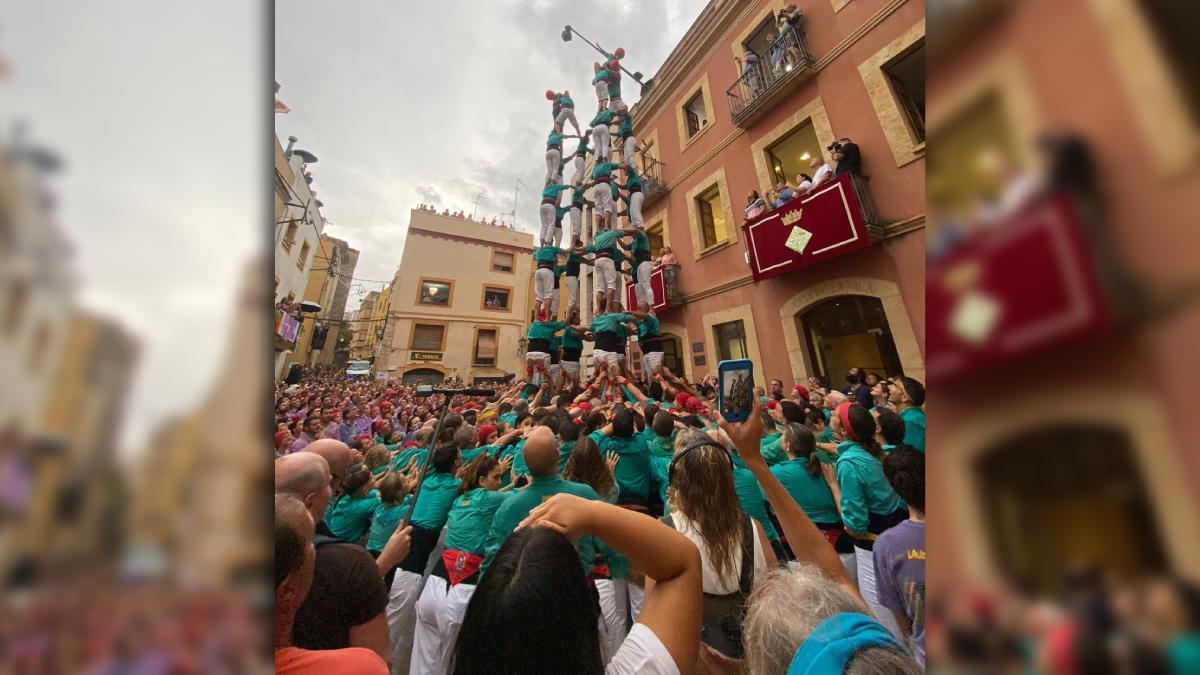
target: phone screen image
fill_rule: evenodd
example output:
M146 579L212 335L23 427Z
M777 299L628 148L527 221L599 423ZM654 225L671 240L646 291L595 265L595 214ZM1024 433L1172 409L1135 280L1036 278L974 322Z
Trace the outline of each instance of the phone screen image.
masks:
M733 421L745 420L752 408L753 385L751 367L721 370L721 414L727 419Z

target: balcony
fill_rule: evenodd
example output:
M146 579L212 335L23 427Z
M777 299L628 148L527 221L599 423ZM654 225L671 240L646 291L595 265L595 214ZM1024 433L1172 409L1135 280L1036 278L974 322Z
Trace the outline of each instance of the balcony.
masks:
M743 64L743 75L726 90L733 124L747 129L767 112L772 105L795 90L815 73L815 59L807 47L802 35L793 28L789 27L782 31L773 46L752 65Z
M882 237L882 231L864 178L855 174L845 173L814 189L802 198L794 199L778 208L760 215L741 226L747 246L747 260L756 281L781 275L867 247Z
M679 265L672 265L664 266L660 265L654 267L651 273L650 282L655 301L653 305L654 312L660 312L680 305L683 301L678 282ZM633 282L625 284L625 306L631 308L637 308L637 300Z
M643 209L648 207L666 195L668 191L667 184L663 177L663 171L665 164L647 155L643 155L644 160L642 176L643 192Z
M274 349L281 351L294 349L300 328L300 322L297 317L280 309L275 309Z

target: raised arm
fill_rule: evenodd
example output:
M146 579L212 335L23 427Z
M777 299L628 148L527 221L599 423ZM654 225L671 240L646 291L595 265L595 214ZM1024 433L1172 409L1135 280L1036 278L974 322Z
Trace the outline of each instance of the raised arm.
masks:
M719 417L719 424L733 442L739 454L761 485L799 562L815 564L822 574L861 600L861 596L856 584L850 579L833 548L829 546L824 536L790 495L779 480L769 469L761 454L760 443L762 437L761 404L755 397L750 417L744 423L731 423Z
M567 494L557 494L533 510L517 528L533 525L552 528L573 540L587 534L594 535L628 558L633 566L644 571L655 582L653 592L647 594L638 622L649 628L667 649L680 672L692 673L698 653L701 628L702 576L699 552L689 539L659 521L620 507Z

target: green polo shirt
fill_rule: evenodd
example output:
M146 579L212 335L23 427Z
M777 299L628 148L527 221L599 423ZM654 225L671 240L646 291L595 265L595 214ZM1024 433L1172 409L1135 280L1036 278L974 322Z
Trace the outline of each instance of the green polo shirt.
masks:
M640 253L649 258L651 251L649 241L645 233L640 231L632 236L632 241L630 247L631 252L636 256Z
M619 168L618 164L610 162L604 162L596 165L593 169L591 175L592 180L595 181L601 179L612 179L612 173Z
M570 458L570 455L577 441L568 441L560 444L560 457L558 463L558 469L561 474L564 471Z
M558 184L547 186L543 189L542 196L544 198L557 200L562 191L571 187L568 185Z
M325 521L334 537L350 542L356 542L367 532L376 508L380 503L378 491L373 490L363 497L356 497L349 495L340 495L326 514Z
M517 417L516 413L511 411L506 413L499 415L498 420L499 421L511 426L515 425Z
M631 115L625 113L618 127L618 135L622 138L626 138L633 135L633 124Z
M536 265L542 263L554 265L556 262L561 249L551 246L545 246L535 249L533 256Z
M622 236L620 232L616 230L605 230L596 234L593 238L593 243L585 248L585 252L594 253L605 250L609 250L619 254L619 249L617 249L617 242Z
M484 555L487 540L496 512L515 493L509 492L490 491L484 488L476 488L456 497L453 501L447 520L447 533L444 546L446 550L456 550L478 555Z
M395 457L392 462L392 466L395 471L403 471L412 458L417 458L417 466L420 467L423 463L429 451L428 448L411 447L400 451Z
M615 333L620 337L624 337L628 334L625 324L632 321L632 317L628 314L624 313L610 313L594 317L591 326L592 333L609 332Z
M573 192L572 196L571 207L582 209L586 204L585 190L581 188L577 188Z
M548 340L552 339L555 333L564 329L566 323L558 321L553 322L541 321L535 321L530 324L527 335L527 338L531 340L536 339L544 339Z
M561 342L563 349L577 349L581 350L583 347L583 339L573 330L567 329L562 333Z
M453 474L435 472L428 475L423 481L411 521L414 526L429 530L440 530L444 525L453 500L457 493L460 482Z
M669 458L673 456L674 442L674 431L671 435L664 437L657 436L652 429L648 425L641 434L651 457L665 457Z
M589 149L587 137L581 137L577 145L573 154L579 156L583 156L587 154Z
M902 442L920 451L925 453L925 446L926 414L921 408L911 407L900 412L899 416L905 421L905 434Z
M405 515L411 501L411 495L407 495L400 504L393 505L380 502L374 512L369 532L369 536L366 549L373 552L382 551L388 541Z
M848 440L839 443L836 467L837 480L841 494L841 507L842 521L848 529L861 533L868 532L869 513L885 517L905 507L905 503L892 489L883 472L882 463L855 441Z
M553 132L548 135L547 142L547 149L554 147L561 148L563 137L561 133Z
M649 452L642 437L636 434L629 438L618 438L604 435L600 430L589 435L597 445L603 457L609 452L615 452L621 457L613 473L622 493L628 493L644 499L649 498Z
M573 100L568 96L562 96L558 98L558 102L562 107L567 108L574 108Z
M494 517L485 546L485 560L481 569L486 569L507 538L521 521L536 507L555 494L564 493L570 494L586 499L599 500L599 496L590 486L565 480L557 473L550 476L534 476L527 487L517 491L498 508ZM581 563L585 564L585 569L590 569L591 560L584 561L581 556Z
M841 521L832 492L822 475L812 476L806 470L808 459L789 459L770 468L772 472L792 497L814 523L835 524Z
M602 80L607 81L610 73L607 69L600 69L595 75L591 83L592 85L596 84ZM610 58L609 61L614 60Z
M781 433L775 432L763 437L760 443L760 451L769 467L788 460L782 448L782 437Z
M779 536L768 515L767 504L765 494L757 480L739 456L734 452L734 465L733 474L735 490L738 496L739 502L746 514L758 521L763 528L768 540L778 540Z
M562 219L568 214L570 210L569 206L560 206L556 207L555 222L556 227L561 227Z

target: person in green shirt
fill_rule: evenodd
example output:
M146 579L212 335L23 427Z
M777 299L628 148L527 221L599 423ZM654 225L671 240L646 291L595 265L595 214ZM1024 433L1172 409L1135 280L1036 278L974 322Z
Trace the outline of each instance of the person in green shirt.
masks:
M613 59L606 63L608 91L608 110L615 112L626 113L628 108L621 98L621 81L620 66L617 60Z
M380 501L379 493L373 490L373 483L370 471L363 464L357 464L343 480L343 492L331 502L326 512L325 522L334 537L352 543L358 543L367 532L371 524L371 520Z
M599 230L593 238L593 243L582 249L575 249L580 253L595 253L593 264L595 270L596 314L603 314L610 310L617 287L617 272L623 260L618 243L620 232L613 230ZM603 185L597 190L598 194L603 191Z
M594 227L597 232L609 230L612 228L613 218L615 212L613 183L614 179L613 172L619 168L619 164L614 163L606 158L603 162L598 159L596 164L593 168L589 180L581 184L585 188L594 186L593 195L595 219Z
M583 169L582 160L578 160L577 174L573 179L572 183L576 185L572 193L572 198L569 208L571 223L571 248L577 248L582 247L582 215L584 207L592 204L586 198L584 189L580 180Z
M555 211L552 244L554 248L560 248L563 235L563 219L570 211L571 206L558 206Z
M510 468L508 463L488 455L481 455L465 468L447 517L443 553L434 563L416 605L417 618L413 643L412 663L414 671L437 673L448 672L449 660L457 628L461 623L470 599L481 576L479 569L482 564L486 541L496 512L514 493L501 486L501 475Z
M890 402L894 404L900 416L904 422L905 430L903 442L921 452L925 452L925 432L926 424L925 413L922 407L925 401L925 388L921 383L911 377L899 377L894 381L889 394Z
M555 130L548 135L546 154L547 173L544 181L547 186L557 180L561 180L562 150L562 142L564 138L579 138L579 135L565 135L560 132L560 128L556 125Z
M539 209L540 228L538 242L539 246L558 248L554 245L553 230L563 190L570 189L571 185L557 184L547 181L541 196L541 203Z
M820 462L815 453L815 436L808 428L799 424L793 423L786 426L783 433L782 446L786 454L786 460L770 467L771 471L814 524L826 534L826 538L833 546L842 530L837 504L830 486L825 481Z
M627 165L633 166L637 145L637 139L634 132L632 116L627 111L618 115L618 127L617 136L621 143L622 151L622 162ZM639 213L640 211L640 200L639 202Z
M594 148L593 153L597 164L607 163L612 161L612 150L610 138L610 127L615 116L613 111L605 109L597 113L589 124L594 141Z
M595 90L598 101L598 111L602 112L606 110L609 99L608 81L609 75L607 68L599 63L594 63L594 77L591 83L595 86Z
M575 149L571 156L574 172L571 183L576 184L581 182L584 176L586 158L589 153L589 141L593 131L589 128L583 132Z
M769 466L773 466L787 459L782 446L782 433L773 417L768 412L768 408L776 401L768 401L767 406L763 408L762 420L764 429L764 436L760 443L760 451Z
M612 304L614 311L594 317L590 328L594 339L593 360L597 374L602 370L609 372L611 378L617 372L624 371L625 348L626 338L629 331L629 324L646 316L638 312L623 313L619 302L613 299ZM616 385L616 381L609 384Z
M559 455L558 442L551 430L538 426L529 432L523 451L524 459L531 476L531 482L505 501L496 512L484 548L485 553L480 572L486 572L488 566L507 538L528 514L552 495L565 493L592 500L599 500L599 496L590 486L563 480L557 470ZM581 558L581 563L588 569L593 561Z
M617 408L610 423L589 436L597 445L601 454L606 456L611 451L621 457L615 468L614 473L619 489L618 504L635 506L644 511L649 510L649 452L642 437L634 434L634 425L631 411L623 406Z
M563 379L561 383L561 389L565 391L580 385L580 360L583 348L583 341L582 337L586 332L586 326L580 325L580 311L577 301L568 307L567 325L562 333L560 365ZM568 282L572 278L568 277Z
M381 552L404 516L411 501L411 497L408 493L406 480L402 474L395 472L389 472L377 482L379 502L373 515L366 547L368 551L375 555Z
M549 318L552 306L554 283L554 269L557 264L559 256L563 254L562 250L552 245L546 244L534 250L533 258L536 266L535 275L535 295L540 319L544 320ZM549 227L543 217L543 233L547 236L554 238L549 228L553 227L554 208L552 205L549 217Z
M566 322L538 320L531 323L527 333L526 362L526 378L531 384L538 386L544 381L548 373L550 363L551 341L555 334L563 330L566 326Z
M662 344L660 322L645 302L639 302L639 312L643 312L644 316L636 322L638 341L638 345L642 353L642 361L644 377L649 381L661 377L664 354Z
M569 121L575 129L577 135L580 133L580 128L575 115L574 104L573 100L570 96L569 91L564 91L556 95L555 102L558 108L554 123L555 129L560 131L565 128L563 123Z

